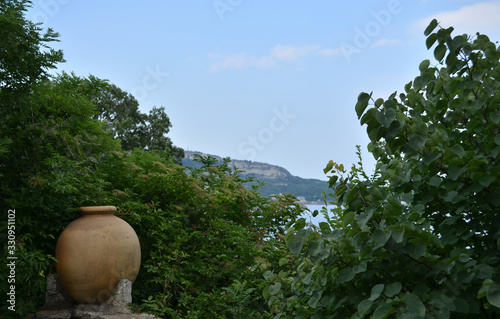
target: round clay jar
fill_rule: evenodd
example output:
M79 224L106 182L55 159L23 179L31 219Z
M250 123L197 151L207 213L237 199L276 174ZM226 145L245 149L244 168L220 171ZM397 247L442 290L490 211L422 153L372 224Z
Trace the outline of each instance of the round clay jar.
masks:
M121 279L127 279L134 282L138 274L141 261L141 253L139 240L133 228L126 222L113 214L117 208L113 206L80 207L81 217L70 223L58 238L55 257L59 261L56 265L57 273L62 286L72 299L81 303L102 303L108 299Z

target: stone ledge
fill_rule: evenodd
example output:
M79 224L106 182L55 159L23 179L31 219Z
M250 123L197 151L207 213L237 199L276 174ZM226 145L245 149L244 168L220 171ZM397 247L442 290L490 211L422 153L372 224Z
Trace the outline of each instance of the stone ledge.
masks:
M61 285L56 274L51 274L47 276L47 286L45 303L32 318L41 319L127 319L157 319L155 316L146 314L133 314L128 306L132 301L131 293L132 291L132 284L129 280L125 279L120 280L113 293L109 298L106 303L96 304L80 304L74 303L64 290Z
M158 319L152 315L144 314L104 314L100 312L91 312L93 311L86 312L74 313L70 310L44 310L36 313L36 319L128 319Z

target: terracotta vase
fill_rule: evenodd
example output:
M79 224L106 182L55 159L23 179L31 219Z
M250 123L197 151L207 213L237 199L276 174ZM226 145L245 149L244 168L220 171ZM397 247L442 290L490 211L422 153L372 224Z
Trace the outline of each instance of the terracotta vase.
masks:
M66 291L75 301L83 303L100 303L107 300L121 279L128 279L134 283L139 271L141 259L140 243L134 230L127 222L113 215L117 208L113 206L80 207L81 217L71 222L58 238L56 249L56 257L58 261L56 265L58 276L63 287Z

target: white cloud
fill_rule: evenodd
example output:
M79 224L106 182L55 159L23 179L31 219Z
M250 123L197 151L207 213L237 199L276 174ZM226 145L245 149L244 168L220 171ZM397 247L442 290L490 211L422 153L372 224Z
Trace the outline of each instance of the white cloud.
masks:
M320 46L314 45L307 45L299 47L294 46L290 45L276 45L271 52L271 58L288 62L298 62L300 57L304 57L317 50L321 47Z
M218 71L224 69L240 69L254 67L264 69L278 66L280 62L295 63L300 62L301 58L305 57L313 52L318 50L321 46L313 45L298 46L288 45L283 45L279 44L272 49L269 55L265 55L260 57L249 55L247 53L225 54L209 54L209 57L216 61L209 66L209 71Z
M343 49L325 49L318 51L318 53L319 55L328 57L341 55L345 53L341 50Z
M377 41L372 45L371 44L371 48L381 46L392 45L396 45L401 43L401 41L397 39L390 39L384 38Z
M495 38L495 40L500 39L500 1L488 1L462 7L457 10L444 12L419 20L412 28L421 35L432 19L436 19L442 27L447 28L451 26L454 27L454 34L462 34L464 33L473 35L477 32L479 32Z
M217 55L212 54L208 56L219 60L213 63L212 63L209 69L211 71L217 71L223 69L241 69L250 67L265 68L270 68L276 66L276 62L269 57L264 56L259 58L258 57L250 56L245 53L237 53L239 54Z

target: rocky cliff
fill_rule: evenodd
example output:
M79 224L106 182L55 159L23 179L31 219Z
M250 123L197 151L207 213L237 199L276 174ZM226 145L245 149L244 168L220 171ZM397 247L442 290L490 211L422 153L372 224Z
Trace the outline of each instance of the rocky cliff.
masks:
M313 202L321 202L322 196L322 192L328 192L328 182L315 179L307 179L295 176L282 167L265 163L242 160L231 160L229 165L242 171L241 176L251 176L258 180L267 184L258 190L263 196L268 196L281 193L289 193L294 195L304 201ZM185 157L182 164L187 167L197 167L202 166L194 160L196 154L205 156L209 155L197 152L185 151ZM222 162L222 157L214 155L210 155L211 156ZM249 183L248 187L252 186Z

